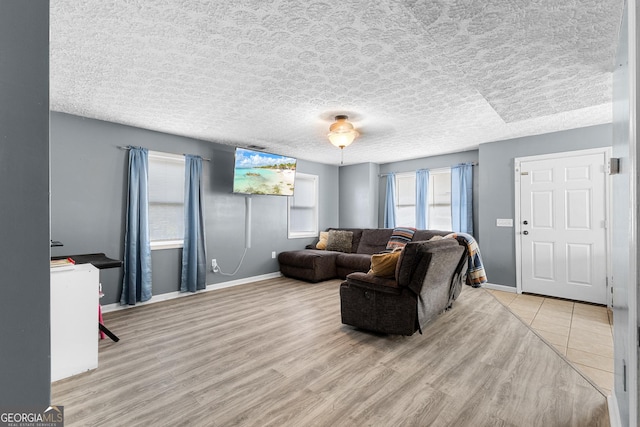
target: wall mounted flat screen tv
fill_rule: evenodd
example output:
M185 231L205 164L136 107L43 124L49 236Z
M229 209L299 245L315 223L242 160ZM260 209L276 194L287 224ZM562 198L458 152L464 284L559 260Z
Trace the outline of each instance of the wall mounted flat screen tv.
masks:
M233 193L289 196L293 195L294 190L296 166L297 161L294 158L236 147L235 152L235 161L233 185Z

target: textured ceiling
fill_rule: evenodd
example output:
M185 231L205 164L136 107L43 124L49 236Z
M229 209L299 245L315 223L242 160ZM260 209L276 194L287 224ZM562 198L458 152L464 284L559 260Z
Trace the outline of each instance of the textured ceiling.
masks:
M366 1L242 0L226 1L192 0L137 1L97 0L51 0L51 110L237 146L261 145L271 152L329 164L340 164L340 152L325 138L333 115L347 113L362 135L344 151L344 164L367 162L381 163L474 149L485 142L611 122L612 73L623 0L442 0Z

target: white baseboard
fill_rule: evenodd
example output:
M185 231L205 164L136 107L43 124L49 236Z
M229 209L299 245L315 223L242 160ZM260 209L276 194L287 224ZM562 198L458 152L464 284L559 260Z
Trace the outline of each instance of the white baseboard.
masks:
M516 287L512 287L503 285L496 284L486 283L482 285L483 288L513 293L517 293Z
M622 427L619 410L616 397L614 392L607 396L607 400L610 423L610 427Z
M254 282L259 281L282 277L282 275L279 271L277 272L269 273L257 276L240 279L208 285L207 286L206 290L201 292L215 290Z
M119 303L114 303L102 306L102 312L105 313L142 306L168 300L194 295L194 293L188 292L182 292L176 291L158 295L154 295L150 300L132 305L122 305ZM262 275L213 284L207 285L206 289L196 292L198 293L207 292L220 289L241 285L258 281L271 279L281 277L281 272L275 272Z

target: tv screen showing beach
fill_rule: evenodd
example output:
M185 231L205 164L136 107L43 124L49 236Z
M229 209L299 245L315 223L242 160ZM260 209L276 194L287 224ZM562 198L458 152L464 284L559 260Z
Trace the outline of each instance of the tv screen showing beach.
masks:
M240 148L236 148L235 155L235 162L233 188L234 193L254 194L277 195L289 196L293 195L294 187L296 164L296 159L279 155Z

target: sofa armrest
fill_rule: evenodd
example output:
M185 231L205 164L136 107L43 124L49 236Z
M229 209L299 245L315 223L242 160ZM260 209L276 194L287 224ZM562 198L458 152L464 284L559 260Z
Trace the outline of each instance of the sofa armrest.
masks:
M385 278L361 272L356 272L348 275L343 285L352 286L360 288L392 294L400 294L402 289L399 289L395 280L391 278Z

